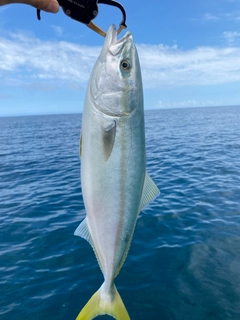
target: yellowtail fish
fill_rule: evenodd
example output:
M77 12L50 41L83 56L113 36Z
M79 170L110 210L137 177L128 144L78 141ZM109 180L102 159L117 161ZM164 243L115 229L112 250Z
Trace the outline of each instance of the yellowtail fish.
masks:
M159 194L159 190L146 171L146 159L144 121L143 96L141 73L138 55L131 33L129 31L118 41L116 28L112 25L108 30L101 53L91 73L87 91L82 119L82 129L80 142L81 176L82 192L87 216L75 231L75 235L79 236L89 241L92 246L104 277L104 281L101 287L91 298L78 315L77 320L90 320L100 315L108 314L118 320L131 319L114 284L114 280L118 274L127 256L138 216L143 207Z

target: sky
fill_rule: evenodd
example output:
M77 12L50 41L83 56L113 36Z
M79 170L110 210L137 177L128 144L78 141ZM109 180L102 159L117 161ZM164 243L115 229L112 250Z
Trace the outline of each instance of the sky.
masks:
M145 109L234 105L240 105L240 0L147 0L120 0L127 13L127 25L132 34L139 53L143 80ZM100 52L104 39L83 24L71 19L63 13L62 9L56 14L41 12L41 21L37 21L36 10L28 5L18 4L0 6L0 116L40 114L71 113L82 113L86 88L91 70ZM99 13L94 22L106 31L112 23L118 25L122 17L119 9L99 3ZM124 35L125 31L118 36Z

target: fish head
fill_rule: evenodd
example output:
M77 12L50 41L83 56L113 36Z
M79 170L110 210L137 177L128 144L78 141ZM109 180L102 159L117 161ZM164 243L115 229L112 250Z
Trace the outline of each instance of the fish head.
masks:
M91 98L96 108L107 115L114 116L127 116L133 112L137 108L143 106L142 86L142 82L140 65L136 47L135 47L131 33L128 31L121 39L117 40L117 32L115 27L113 24L109 29L106 36L103 47L92 73L90 84Z

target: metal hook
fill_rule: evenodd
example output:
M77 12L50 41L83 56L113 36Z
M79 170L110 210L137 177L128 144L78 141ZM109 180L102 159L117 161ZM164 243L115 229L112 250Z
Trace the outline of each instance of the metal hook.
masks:
M123 18L119 25L119 29L117 30L117 34L119 34L123 29L127 28L126 23L126 12L124 8L119 2L111 0L99 0L98 3L106 4L112 6L114 6L120 9L122 13L123 17ZM106 33L105 34L106 36Z

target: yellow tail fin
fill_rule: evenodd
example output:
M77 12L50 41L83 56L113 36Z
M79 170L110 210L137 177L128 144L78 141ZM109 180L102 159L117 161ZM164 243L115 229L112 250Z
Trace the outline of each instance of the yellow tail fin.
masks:
M114 284L111 296L106 294L103 289L102 285L99 290L93 295L81 311L76 319L77 320L91 320L99 315L103 315L105 314L109 315L118 320L131 320L121 298Z

